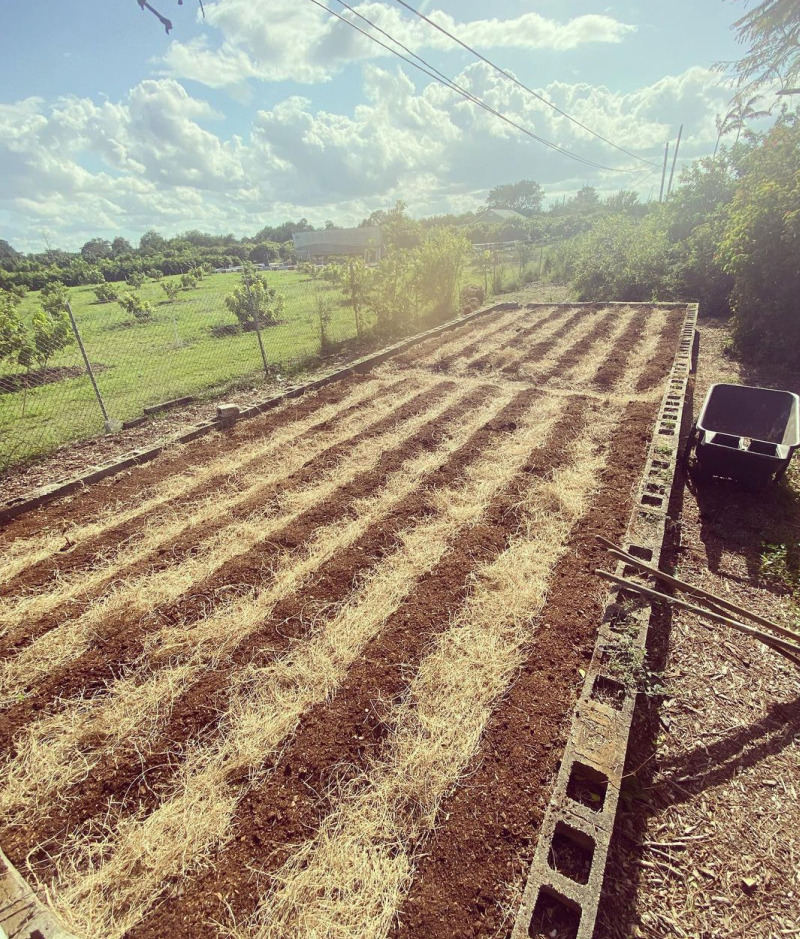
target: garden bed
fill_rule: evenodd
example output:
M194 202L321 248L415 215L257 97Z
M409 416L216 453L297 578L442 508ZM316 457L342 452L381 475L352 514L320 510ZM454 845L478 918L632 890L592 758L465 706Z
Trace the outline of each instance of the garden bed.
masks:
M4 851L24 874L46 886L54 908L78 936L195 937L219 922L245 936L494 936L508 933L585 665L591 655L604 592L591 573L598 562L594 534L622 535L685 311L681 308L562 305L501 312L419 346L365 376L347 379L211 439L202 440L68 500L19 519L1 534L4 598L0 606L0 696L6 774L0 789Z

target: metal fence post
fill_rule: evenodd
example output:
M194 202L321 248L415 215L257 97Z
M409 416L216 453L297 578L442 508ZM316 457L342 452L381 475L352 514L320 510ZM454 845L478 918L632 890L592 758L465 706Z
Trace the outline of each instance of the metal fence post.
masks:
M258 317L258 311L255 306L253 300L250 283L246 281L245 285L247 289L250 310L253 320L256 332L264 369L265 377L269 378L269 370L260 328Z
M116 426L110 419L97 383L87 354L70 304L66 303L65 305L71 324L72 329L84 361L87 372L91 382L104 419L104 427L106 433L112 433L116 428Z

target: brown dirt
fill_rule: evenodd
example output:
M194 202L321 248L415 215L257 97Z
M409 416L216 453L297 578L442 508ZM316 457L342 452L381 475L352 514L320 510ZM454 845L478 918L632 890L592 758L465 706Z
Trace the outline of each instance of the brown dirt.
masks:
M157 919L131 934L138 939L156 939L164 928L176 936L190 936L210 919L221 919L227 914L219 895L227 897L227 913L238 919L255 911L260 893L248 872L254 850L261 854L261 891L268 873L279 868L298 839L310 836L331 806L324 794L335 775L342 783L346 778L341 767L351 776L364 768L383 742L387 728L382 719L393 702L403 693L408 675L417 665L435 635L447 625L467 594L470 574L504 550L515 529L520 489L534 476L552 472L564 463L570 438L567 430L583 423L585 406L572 401L542 446L535 448L515 480L492 504L481 523L462 535L439 565L421 580L414 593L388 621L380 637L371 642L332 702L309 713L278 763L267 767L271 772L265 783L246 795L238 811L233 842L214 859L212 872L187 886L181 898L172 898L160 906ZM509 425L533 395L525 392L508 410L499 426ZM460 460L456 459L442 473L441 485L450 485L460 476ZM425 512L425 496L412 498L404 511L411 516ZM492 444L496 432L482 433L479 454Z
M597 533L618 541L625 531L631 506L631 482L642 468L657 407L635 403L628 406L611 443L611 455L598 492L583 520L577 524L551 577L551 590L545 607L532 629L532 645L520 675L488 727L477 763L468 770L469 785L460 788L441 806L442 823L423 850L413 887L399 914L395 937L434 939L457 936L492 937L510 933L508 918L499 902L507 897L508 885L524 883L568 728L568 719L582 683L579 671L591 657L605 593L593 572L604 555L594 539Z
M547 605L532 627L531 647L525 666L493 716L466 784L447 797L439 827L423 848L413 888L399 915L396 937L490 937L508 930L501 902L523 881L560 753L567 719L580 685L578 670L591 654L603 591L592 572L599 560L594 534L620 538L629 514L632 486L642 466L656 405L629 404L610 442L610 458L585 518L576 526L552 575ZM204 872L184 879L179 897L169 890L131 937L189 939L206 934L212 920L246 916L293 845L310 835L331 807L327 784L364 766L383 746L386 708L401 696L431 641L447 624L470 588L470 573L502 551L514 531L520 481L559 467L586 414L586 405L575 388L547 441L532 441L532 453L517 481L495 499L480 524L461 533L439 565L425 576L355 664L334 699L308 713L280 756L260 768L269 772L240 802L232 839ZM404 504L322 568L298 594L286 598L263 625L226 658L213 664L174 704L148 749L122 746L100 763L89 778L59 795L58 804L26 827L5 828L2 847L19 867L28 859L45 880L53 873L51 858L79 825L102 818L110 826L134 810L146 816L170 792L184 756L193 744L213 740L230 697L231 678L248 664L268 662L308 632L310 622L345 600L364 575L397 545L399 537L432 512L430 493L461 478L469 465L501 442L522 409L545 393L522 385L512 402L447 459ZM71 696L104 694L108 683L143 652L143 641L155 627L193 623L218 601L222 587L251 591L269 582L268 560L278 551L303 545L321 525L349 516L360 497L376 491L409 457L442 444L444 423L497 390L497 380L487 375L486 385L422 428L404 447L384 453L380 464L272 539L270 546L243 554L177 602L133 624L122 619L104 624L96 642L77 662L49 676L8 713L1 733L8 748L16 731ZM143 489L186 467L230 450L230 436L200 441L73 498L13 522L3 539L88 519L107 507L140 498ZM236 443L252 440L326 402L340 400L357 382L374 380L353 378L298 402L296 407L244 423L231 432ZM18 584L46 589L59 565L76 572L88 568L103 538L20 577ZM642 323L634 322L597 369L599 388L613 385L624 371L627 354L641 338ZM589 333L547 370L545 382L583 359L610 329L611 314L601 313ZM643 388L662 382L674 354L673 331L684 313L675 311L664 330L664 348L648 367ZM380 428L458 387L444 376L440 385L380 422L360 430L358 440L378 433ZM301 488L354 443L355 436L289 477L282 486ZM532 338L544 322L565 314L565 327L587 313L580 308L554 313L509 335L510 346ZM536 362L557 339L526 343L525 359ZM170 546L180 560L193 549L189 536ZM473 355L486 340L481 334L459 357ZM103 753L103 739L86 740L87 749ZM39 623L21 638L25 644L44 626ZM232 786L248 786L246 777L231 780Z

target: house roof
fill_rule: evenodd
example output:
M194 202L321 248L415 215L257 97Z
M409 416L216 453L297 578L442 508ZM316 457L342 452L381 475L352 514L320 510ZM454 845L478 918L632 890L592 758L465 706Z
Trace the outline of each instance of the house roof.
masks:
M504 219L514 220L515 219L524 219L527 217L515 210L499 208L488 208L477 217L476 221L479 221L487 215L494 215Z

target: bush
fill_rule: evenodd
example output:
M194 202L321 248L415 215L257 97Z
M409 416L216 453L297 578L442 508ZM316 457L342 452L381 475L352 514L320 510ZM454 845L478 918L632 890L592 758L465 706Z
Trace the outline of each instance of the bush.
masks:
M133 317L135 322L145 322L151 319L153 312L152 305L148 302L143 300L134 293L122 294L118 301L125 311Z
M329 299L322 291L318 291L315 298L312 321L316 328L319 336L320 346L320 354L325 355L331 352L334 346L329 334L329 329L333 311L332 305Z
M227 307L237 318L244 329L255 322L261 327L277 325L284 308L284 298L273 288L269 286L265 276L256 274L252 264L246 263L242 272L241 283L225 300Z
M135 289L141 288L145 282L145 275L140 272L134 272L128 275L127 282L129 286Z
M164 275L159 269L154 268L147 271L147 276L155 281L160 281Z
M104 283L95 288L94 292L98 302L105 303L117 301L119 297L119 292L116 286L110 283Z
M192 271L183 274L180 281L182 288L186 290L197 288L199 281L199 279L196 273Z
M18 311L20 299L16 296L6 291L0 291L0 361L16 358L26 343L26 331Z
M454 313L457 307L459 286L464 268L471 249L470 244L462 234L453 229L442 228L429 233L416 252L416 269L415 276L421 299L432 304L435 312L439 318L444 318Z
M180 290L179 284L173 280L169 280L161 283L161 287L167 298L167 302L174 302L178 297Z
M796 366L800 344L800 205L800 117L786 114L743 160L743 174L729 208L719 251L722 269L733 278L732 302L735 342L740 353L753 357L766 356Z
M353 311L357 336L360 341L363 337L364 329L363 314L369 300L372 273L367 267L363 259L353 258L345 263L342 278L342 295Z

